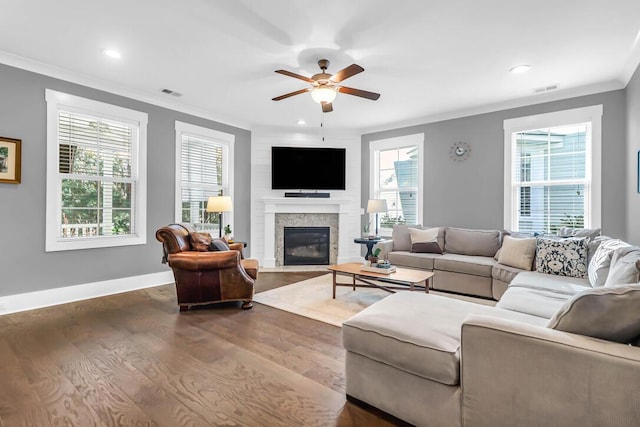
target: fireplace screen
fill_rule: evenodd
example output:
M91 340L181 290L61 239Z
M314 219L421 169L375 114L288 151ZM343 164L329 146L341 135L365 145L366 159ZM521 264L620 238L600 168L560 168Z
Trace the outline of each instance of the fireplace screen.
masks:
M330 227L284 227L284 265L328 265L330 252Z

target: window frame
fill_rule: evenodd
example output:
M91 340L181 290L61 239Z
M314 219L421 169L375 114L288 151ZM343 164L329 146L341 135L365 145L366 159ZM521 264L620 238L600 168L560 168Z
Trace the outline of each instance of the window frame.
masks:
M47 109L47 147L45 251L49 252L135 245L146 244L146 229L147 159L147 134L148 114L138 111L57 91L45 89L45 98ZM59 127L58 116L60 111L65 111L99 117L105 119L129 124L137 128L132 147L132 169L131 174L135 188L131 219L133 234L120 235L81 237L58 237L58 230L62 220L61 195L63 175L59 171Z
M222 191L225 196L230 196L235 210L235 204L233 179L234 175L234 167L235 135L188 123L175 120L175 164L176 168L175 177L175 205L174 218L177 223L182 223L182 147L182 139L183 135L191 136L218 144L222 145L223 156L222 179ZM234 229L234 211L224 213L224 222L229 224L232 230Z
M585 205L584 228L601 228L601 196L602 123L603 105L596 105L504 120L503 126L504 132L504 198L503 223L506 230L518 231L518 206L517 187L513 184L512 169L516 148L516 137L517 133L531 130L558 127L581 123L590 123L590 136L588 133L585 148Z
M369 199L377 199L380 191L378 184L379 167L378 160L376 153L380 151L399 149L410 147L417 147L418 170L416 202L416 222L422 224L423 222L423 190L424 186L423 179L424 147L424 141L425 137L424 133L420 133L396 137L370 141L369 144L370 166L369 189ZM383 232L390 233L392 229L386 228L379 228L380 234L387 237L391 234L383 234ZM375 223L375 214L367 214L369 215L367 220L369 223ZM373 224L372 229L376 228Z

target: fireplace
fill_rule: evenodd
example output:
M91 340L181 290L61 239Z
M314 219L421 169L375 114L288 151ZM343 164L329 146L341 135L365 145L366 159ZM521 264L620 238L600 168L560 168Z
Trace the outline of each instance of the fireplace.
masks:
M330 227L284 227L284 265L329 265L330 243Z

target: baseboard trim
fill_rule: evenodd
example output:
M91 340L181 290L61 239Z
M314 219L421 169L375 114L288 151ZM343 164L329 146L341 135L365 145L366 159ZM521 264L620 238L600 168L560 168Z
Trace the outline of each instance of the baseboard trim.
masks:
M103 281L70 286L14 295L0 296L0 315L4 315L24 311L84 300L157 286L174 282L172 271L166 271Z

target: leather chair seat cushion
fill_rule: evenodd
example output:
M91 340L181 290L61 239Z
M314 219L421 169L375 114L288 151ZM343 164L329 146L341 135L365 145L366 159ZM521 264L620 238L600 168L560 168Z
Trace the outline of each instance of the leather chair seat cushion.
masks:
M258 273L259 264L257 259L241 259L241 264L249 276L254 279L257 279Z
M469 314L481 314L521 321L542 326L546 324L547 320L479 304L436 295L413 292L401 292L391 295L365 309L348 320L343 325L343 344L345 349L412 374L448 385L459 385L460 369L460 341L462 324Z

